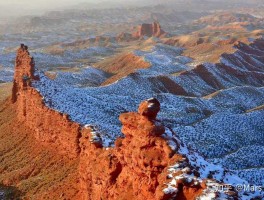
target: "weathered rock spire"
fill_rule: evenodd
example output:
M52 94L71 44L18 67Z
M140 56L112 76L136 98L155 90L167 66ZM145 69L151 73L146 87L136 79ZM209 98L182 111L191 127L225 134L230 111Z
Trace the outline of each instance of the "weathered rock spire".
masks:
M21 90L27 86L29 86L30 85L32 80L35 79L34 74L34 69L35 65L33 57L31 57L28 51L28 47L23 44L21 44L19 49L17 50L17 54L15 64L15 71L13 84L12 95L12 102L14 103L16 102Z

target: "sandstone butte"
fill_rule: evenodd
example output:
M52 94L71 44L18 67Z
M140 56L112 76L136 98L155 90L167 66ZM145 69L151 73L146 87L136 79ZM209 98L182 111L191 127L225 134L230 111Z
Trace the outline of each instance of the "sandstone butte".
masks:
M143 24L138 27L138 31L132 34L134 38L141 38L145 36L150 37L161 37L166 35L165 31L163 31L159 23L158 22L154 22L151 24Z
M160 22L154 22L150 24L147 24L145 23L138 26L136 31L133 33L124 33L124 32L118 35L115 39L115 40L119 42L126 41L131 41L140 39L144 37L156 37L158 38L165 37L167 33L162 29L160 24L158 23ZM99 39L100 38L96 39L99 40Z
M157 99L150 99L142 102L139 107L138 112L122 113L119 118L123 125L122 132L125 137L117 139L115 143L115 147L106 148L102 147L100 140L94 138L94 134L95 127L91 126L92 125L83 127L75 122L70 121L67 115L50 109L43 103L42 97L36 89L31 85L33 80L37 82L38 78L34 74L34 59L30 56L27 46L21 45L17 52L15 71L12 95L12 102L16 109L17 120L31 130L32 135L38 143L43 146L47 145L55 150L59 155L68 157L73 160L78 160L78 186L78 195L70 199L97 200L165 200L169 199L184 200L193 200L202 195L207 187L205 180L199 184L182 180L178 180L176 184L178 190L176 194L168 193L163 192L169 181L167 176L168 172L168 168L176 162L189 161L182 155L173 151L168 145L166 140L161 136L165 131L164 126L156 120L157 113L160 111L160 105Z

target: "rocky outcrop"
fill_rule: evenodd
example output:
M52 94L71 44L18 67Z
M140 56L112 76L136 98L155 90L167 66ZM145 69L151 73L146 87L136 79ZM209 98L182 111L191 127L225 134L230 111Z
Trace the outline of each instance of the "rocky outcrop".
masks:
M138 113L134 112L126 113L121 114L119 118L123 125L122 131L126 138L119 138L115 144L115 148L104 149L90 142L94 131L93 127L87 127L83 130L83 134L81 139L80 172L81 193L84 199L91 199L95 200L106 199L127 199L140 200L144 199L149 200L162 200L174 198L176 199L186 199L191 200L202 194L203 190L206 188L206 184L194 184L195 181L189 182L183 180L179 180L176 185L179 187L178 198L172 193L166 193L166 183L168 179L167 175L168 167L176 162L186 162L186 158L171 149L168 145L166 140L161 136L165 131L164 126L156 120L156 116L160 109L160 104L157 100L152 98L145 101L140 104Z
M145 199L155 199L155 192L158 185L157 177L168 163L172 152L169 148L163 148L163 144L166 142L155 136L164 133L164 127L155 124L148 116L144 116L137 113L125 113L120 116L120 119L124 126L122 130L125 135L125 139L118 139L116 142L116 148L111 148L107 150L98 147L98 145L89 142L92 138L93 127L88 127L83 131L83 135L81 139L80 173L81 177L82 193L85 199Z
M158 22L154 22L151 24L143 24L138 27L138 31L137 32L133 34L133 37L137 38L141 38L145 36L150 37L160 37L165 35L165 31L162 30L160 24Z
M21 44L21 46L18 50L16 59L14 81L13 85L12 98L12 102L17 104L17 115L18 121L25 124L28 128L33 130L35 138L45 144L54 146L57 150L65 155L72 157L77 157L79 150L78 140L80 133L80 125L76 123L71 122L66 114L62 114L56 111L50 109L45 106L43 102L43 98L36 89L32 86L32 82L39 78L34 76L34 60L29 54L27 46Z

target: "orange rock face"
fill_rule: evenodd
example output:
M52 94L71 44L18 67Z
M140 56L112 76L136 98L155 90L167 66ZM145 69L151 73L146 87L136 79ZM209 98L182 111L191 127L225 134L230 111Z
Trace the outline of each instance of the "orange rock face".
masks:
M123 125L122 131L125 135L125 139L117 139L115 146L117 147L104 150L101 148L96 148L96 146L88 142L91 138L90 129L83 130L83 135L81 139L81 151L80 172L82 189L82 193L85 199L157 199L162 199L163 193L158 190L158 186L164 184L157 179L164 170L174 160L172 158L174 154L164 139L160 137L165 131L164 127L156 122L154 117L157 113L159 109L159 103L154 105L158 107L157 111L153 116L153 112L147 113L143 112L144 115L137 113L125 113L120 115L120 120ZM182 158L179 155L177 159Z
M17 54L15 70L14 78L13 87L12 99L13 103L16 102L19 95L19 91L23 90L24 86L25 88L27 84L30 83L31 79L34 78L34 59L31 57L30 56L28 50L27 52L28 47L23 44L20 45L22 46L18 49Z
M138 113L133 112L121 114L119 118L123 125L122 132L126 138L120 138L115 141L115 148L104 149L96 147L96 145L90 143L91 139L91 128L83 129L81 140L80 172L81 194L84 199L91 200L109 199L138 200L165 200L170 199L174 196L166 194L162 191L166 187L168 166L176 162L182 162L187 159L172 151L165 140L161 136L165 131L165 127L156 121L156 116L160 108L160 103L155 99L148 99L140 104ZM179 189L178 195L175 199L184 199L193 200L202 193L203 189L201 185L179 181L178 185Z

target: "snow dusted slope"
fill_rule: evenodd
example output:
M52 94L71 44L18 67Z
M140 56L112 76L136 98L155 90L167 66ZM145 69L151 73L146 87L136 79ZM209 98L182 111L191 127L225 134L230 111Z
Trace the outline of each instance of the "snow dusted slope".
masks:
M77 87L100 86L107 78L108 76L108 74L103 71L96 69L92 67L89 66L83 69L78 72L73 73L71 72L58 72L54 81L60 84L72 86Z
M35 52L31 53L35 60L37 67L43 70L57 70L57 67L74 67L85 68L85 64L80 62L81 59L85 60L89 59L90 62L98 61L104 57L111 55L115 51L113 48L105 47L91 47L82 50L70 51L65 51L63 55L53 55L41 52ZM0 51L1 58L0 61L0 82L11 82L13 79L13 70L15 57L15 53L5 53ZM98 80L100 78L100 83L106 74L97 70L96 77L93 77L94 80L88 79L92 81L91 84L87 84L87 80L85 81L83 86L92 86L99 85ZM82 72L88 76L96 73L86 70ZM65 78L62 82L63 84L67 78L68 78L69 74L65 74ZM60 75L60 78L63 79L62 75ZM98 78L98 72L100 74Z
M209 177L211 179L206 181L207 187L203 192L202 196L199 197L198 200L202 200L206 199L210 200L215 199L219 200L234 199L227 194L231 192L230 187L231 185L238 194L238 198L242 200L250 200L256 197L260 198L264 198L264 194L261 190L254 190L253 192L249 190L240 190L241 185L245 186L249 186L251 184L237 176L235 172L225 170L221 165L213 164L207 161L201 156L193 150L189 149L179 140L175 139L175 133L171 132L170 130L166 130L165 136L170 142L171 147L181 154L185 156L188 160L189 164L186 162L178 162L169 167L167 178L171 181L167 185L168 187L162 191L166 193L175 194L176 196L178 189L176 186L177 181L184 180L190 182L203 183L201 182ZM199 177L197 177L197 172L199 173Z
M257 40L249 46L240 43L237 47L238 51L234 54L223 55L221 64L204 64L192 69L188 66L189 58L181 56L181 49L164 45L158 45L150 52L137 51L136 54L141 56L153 65L148 69L140 70L126 77L111 85L103 87L97 87L77 88L75 83L67 82L53 81L44 76L42 72L37 72L41 79L33 84L43 96L46 105L63 113L67 113L72 120L84 125L91 124L99 126L104 146L112 145L116 138L122 135L120 131L121 125L118 120L119 113L137 109L138 104L143 100L150 97L156 97L161 103L162 110L159 115L159 119L176 134L181 141L211 161L222 165L238 174L252 184L263 184L264 176L262 172L264 167L263 162L264 130L262 126L264 122L264 110L247 113L246 111L264 104L264 74L263 70L264 58L264 40ZM263 152L255 159L251 159L250 167L246 157L253 155L244 151L259 148L258 153ZM186 70L176 77L172 74ZM240 151L246 158L241 160ZM245 55L250 55L251 60Z
M33 52L32 55L34 58L38 67L42 69L53 69L54 67L61 66L65 67L72 66L77 66L81 68L82 64L79 60L85 59L89 59L92 61L111 55L114 51L114 49L107 47L91 47L86 49L71 51L67 50L61 55L55 55L49 54L42 52Z
M13 80L14 72L13 68L6 67L6 68L0 66L0 82L11 82Z
M16 54L14 53L9 53L1 55L0 64L0 66L12 68L11 67L13 68L14 66L14 61L16 57Z
M145 75L149 75L153 74L160 75L166 75L184 71L191 68L185 64L187 64L193 60L189 58L184 56L180 56L183 50L182 48L178 48L159 44L153 48L151 52L137 51L133 52L138 56L143 56L145 60L151 63L151 69L143 69L139 70L140 74Z

